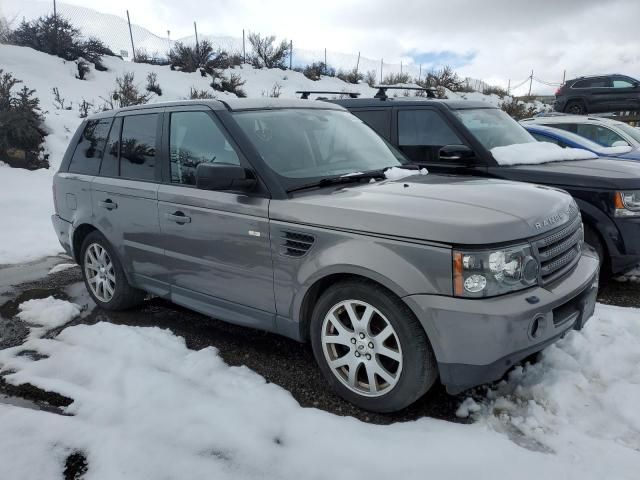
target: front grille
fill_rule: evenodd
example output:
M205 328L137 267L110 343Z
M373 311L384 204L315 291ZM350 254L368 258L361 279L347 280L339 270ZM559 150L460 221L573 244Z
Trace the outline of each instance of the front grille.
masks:
M549 235L533 242L534 252L540 264L540 282L542 285L547 284L559 278L572 269L579 260L582 251L583 235L583 230L581 216L578 214L568 225Z

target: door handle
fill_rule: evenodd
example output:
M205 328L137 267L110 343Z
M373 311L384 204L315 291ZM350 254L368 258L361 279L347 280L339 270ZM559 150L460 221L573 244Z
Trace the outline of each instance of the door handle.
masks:
M98 202L100 207L107 208L105 209L112 210L117 208L117 203L114 202L110 199L106 199L106 200Z
M183 224L190 223L191 221L191 217L187 216L182 212L181 211L177 211L172 214L170 213L166 213L165 216L166 219L174 222L179 224Z

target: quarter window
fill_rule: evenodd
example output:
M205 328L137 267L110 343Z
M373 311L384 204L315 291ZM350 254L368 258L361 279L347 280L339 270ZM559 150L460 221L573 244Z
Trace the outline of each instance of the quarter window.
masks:
M233 148L226 139L217 123L205 112L179 112L171 114L170 133L170 142L171 182L189 185L196 185L196 168L201 163L212 163L240 165L239 157Z
M459 144L463 143L462 141L438 113L432 110L403 110L398 113L398 120L399 146L443 146L453 144Z
M632 88L634 84L630 81L622 79L614 79L613 82L613 88Z
M390 140L391 134L391 109L387 108L388 109L380 110L352 111L352 113L362 120L366 124L387 140Z
M69 172L90 175L97 175L99 171L101 159L102 159L112 119L105 119L88 121L77 145L69 166Z
M159 114L145 114L143 115L134 115L125 117L122 132L120 147L120 176L126 178L141 180L155 180L156 139Z

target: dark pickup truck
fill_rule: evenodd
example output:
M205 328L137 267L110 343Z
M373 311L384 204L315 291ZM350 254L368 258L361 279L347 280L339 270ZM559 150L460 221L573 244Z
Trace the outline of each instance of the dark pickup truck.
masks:
M352 98L327 101L343 106L375 130L384 138L403 152L410 160L434 173L490 177L534 183L564 189L574 197L581 211L585 227L586 241L601 255L603 275L618 275L623 274L640 263L640 164L636 162L595 158L595 159L564 161L507 165L498 163L491 149L517 144L532 143L536 140L518 123L498 108L483 102L463 100L442 100L429 98L407 97L390 98L383 94L375 98ZM551 215L547 221L554 222Z

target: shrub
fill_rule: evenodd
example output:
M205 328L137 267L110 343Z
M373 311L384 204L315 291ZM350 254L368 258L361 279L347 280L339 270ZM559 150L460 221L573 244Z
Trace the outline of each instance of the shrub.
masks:
M33 96L35 91L29 89L25 86L16 92L12 91L16 85L22 82L9 73L5 73L0 68L0 159L13 167L26 168L32 170L49 167L48 156L43 154L42 144L46 135L43 126L43 118L38 98Z
M320 80L321 76L335 76L335 69L329 67L323 62L315 62L310 65L305 66L303 69L293 69L300 71L307 78L314 81Z
M201 99L215 99L216 97L211 92L204 90L199 90L195 87L191 87L190 91L189 96L188 98L192 100Z
M264 97L279 98L281 94L281 90L282 86L276 82L271 89L271 90L262 92L262 96Z
M508 95L506 90L498 86L488 86L483 90L483 94L488 95L494 94L500 97L501 98L503 98Z
M85 79L87 74L90 72L90 68L89 63L82 59L80 59L76 61L78 73L77 72L76 78L83 80Z
M5 18L1 17L0 18L0 43L9 43L10 41L11 35L11 31L9 23Z
M246 93L240 87L246 83L238 74L231 72L228 76L215 70L213 75L213 79L211 86L214 90L232 93L234 93L237 97L242 98L246 97Z
M364 81L371 87L372 87L376 84L377 78L376 71L374 70L371 70L367 71L364 77Z
M346 72L340 70L336 75L336 77L348 83L356 84L363 80L364 80L364 75L355 68L347 72Z
M190 73L201 69L203 75L212 74L215 69L228 69L242 64L242 57L238 54L229 54L228 52L221 50L214 51L212 43L204 39L195 46L186 45L178 41L168 54L168 61L172 69Z
M101 98L106 102L103 106L103 110L107 110L148 103L151 97L151 93L141 93L135 83L135 78L134 73L129 72L120 77L116 78L116 88L110 93L108 98Z
M147 76L147 81L146 90L151 93L154 93L159 96L162 96L162 90L160 86L157 82L157 74L154 72L150 72Z
M411 76L407 73L391 73L384 77L383 84L387 85L406 84L411 82Z
M78 106L79 114L80 118L84 118L88 117L90 108L93 108L93 104L88 102L87 102L84 98L81 103Z
M514 97L508 98L508 99L502 102L501 109L514 118L514 119L519 120L532 117L537 111L534 105L529 105L523 101Z
M106 70L101 61L101 57L107 55L113 56L115 54L99 40L95 38L83 40L79 29L72 25L70 21L60 16L48 15L29 22L23 20L16 30L9 35L9 41L15 45L24 46L71 61L81 58L95 64L97 70Z
M66 98L62 97L57 87L52 87L52 93L54 96L54 101L53 99L54 107L58 110L72 110L72 102L66 105Z
M439 70L433 70L427 73L426 78L419 83L420 85L429 88L436 88L440 87L455 92L465 91L466 85L465 80L461 79L450 66L445 66Z
M248 40L252 48L253 52L250 56L250 62L256 68L278 68L285 69L285 61L288 57L289 53L289 42L284 39L278 44L274 46L275 36L269 36L263 37L258 33L249 33Z

